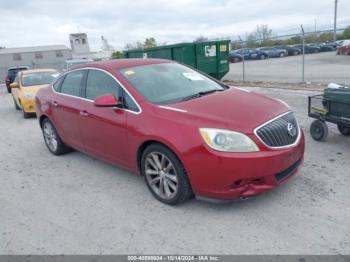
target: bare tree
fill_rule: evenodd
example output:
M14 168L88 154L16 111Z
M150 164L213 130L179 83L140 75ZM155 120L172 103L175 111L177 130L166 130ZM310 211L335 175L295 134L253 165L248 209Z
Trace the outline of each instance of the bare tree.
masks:
M202 35L201 35L197 37L194 42L201 42L209 40L208 39L208 38Z
M271 29L266 25L258 25L255 32L254 31L257 40L260 40L262 42L266 42L272 35L272 29Z

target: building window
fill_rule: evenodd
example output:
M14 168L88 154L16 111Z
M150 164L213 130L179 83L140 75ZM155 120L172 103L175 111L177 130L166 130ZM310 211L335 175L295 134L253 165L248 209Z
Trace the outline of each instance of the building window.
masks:
M42 59L43 57L42 52L35 52L35 58L38 59Z
M63 54L61 50L56 50L56 57L63 57Z
M80 39L75 39L75 43L78 44L80 44Z
M86 39L83 38L82 40L82 44L86 44Z
M13 60L16 61L20 61L21 60L21 56L20 53L14 53L13 56Z

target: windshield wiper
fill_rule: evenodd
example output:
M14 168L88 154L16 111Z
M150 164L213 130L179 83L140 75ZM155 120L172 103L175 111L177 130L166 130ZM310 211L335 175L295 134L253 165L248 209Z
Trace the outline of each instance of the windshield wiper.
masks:
M185 101L193 99L209 94L219 91L223 91L226 89L215 89L213 90L203 91L187 96L181 99L181 101Z

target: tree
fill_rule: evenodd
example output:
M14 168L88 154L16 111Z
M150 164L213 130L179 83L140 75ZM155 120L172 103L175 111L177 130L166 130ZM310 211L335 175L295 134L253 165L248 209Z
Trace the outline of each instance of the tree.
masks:
M271 39L272 33L272 29L268 29L270 28L266 25L258 25L254 33L257 40L260 40L261 44L262 43L266 42L270 37Z
M144 48L150 48L155 47L157 46L157 42L156 42L155 38L151 37L152 38L146 38L143 45Z
M112 53L111 58L114 59L118 59L125 58L125 56L124 52L118 51L116 51Z
M348 26L343 32L341 38L344 39L350 39L350 26Z
M201 35L197 37L194 42L201 42L209 40L208 39L208 38L202 35Z

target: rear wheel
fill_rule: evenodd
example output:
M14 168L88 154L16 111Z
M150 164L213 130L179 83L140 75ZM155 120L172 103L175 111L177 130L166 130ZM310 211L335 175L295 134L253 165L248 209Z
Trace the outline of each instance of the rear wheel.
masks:
M44 119L41 126L42 126L42 131L45 143L50 152L55 155L61 155L66 153L70 151L70 148L64 144L53 125L47 117L46 119Z
M279 55L280 57L284 57L285 55L284 51L283 53L282 51Z
M320 120L317 120L313 121L310 127L310 131L312 138L318 141L325 141L328 135L328 127L325 122L324 122Z
M14 105L16 110L20 110L20 108L15 100L15 98L13 98Z
M175 154L167 148L159 144L152 144L143 152L141 162L141 172L149 189L154 197L165 204L176 205L184 202L193 196L192 190L185 169Z
M339 124L337 126L340 133L345 136L350 136L350 127Z
M266 55L261 55L260 58L262 60L267 58Z

